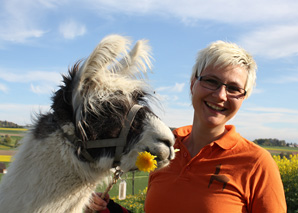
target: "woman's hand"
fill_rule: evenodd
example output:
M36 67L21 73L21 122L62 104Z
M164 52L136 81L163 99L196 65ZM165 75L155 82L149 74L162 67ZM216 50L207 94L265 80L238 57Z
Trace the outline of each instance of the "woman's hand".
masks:
M92 193L89 204L87 206L87 210L86 208L85 213L89 213L91 212L98 211L98 212L102 211L106 209L109 202L109 196L110 195L106 194L105 199L102 199L101 197L102 193Z

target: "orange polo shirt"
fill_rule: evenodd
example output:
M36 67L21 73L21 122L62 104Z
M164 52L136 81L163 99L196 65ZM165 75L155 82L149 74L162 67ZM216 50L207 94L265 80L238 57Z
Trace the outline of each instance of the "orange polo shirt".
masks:
M211 213L227 213L254 212L286 213L286 202L282 183L278 167L269 152L240 136L236 131L234 126L226 126L227 132L224 136L201 149L195 157L191 158L189 153L182 140L191 133L192 126L187 126L175 130L176 141L175 148L180 149L175 158L168 167L155 171L150 175L145 206L146 213L190 213L194 212Z

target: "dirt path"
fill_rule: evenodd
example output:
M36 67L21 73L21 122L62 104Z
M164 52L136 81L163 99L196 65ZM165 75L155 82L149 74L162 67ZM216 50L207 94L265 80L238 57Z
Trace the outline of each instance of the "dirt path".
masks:
M9 155L13 156L16 152L15 150L0 150L0 155Z
M9 134L1 133L0 132L0 136L7 136L5 135L12 136L17 136L22 137L25 135L23 134L13 134L7 133Z

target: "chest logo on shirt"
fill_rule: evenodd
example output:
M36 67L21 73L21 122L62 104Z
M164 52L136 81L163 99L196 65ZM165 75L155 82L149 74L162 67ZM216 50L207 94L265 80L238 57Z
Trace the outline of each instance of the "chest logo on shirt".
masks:
M222 164L220 164L216 166L216 169L214 175L211 176L210 179L208 187L209 189L214 180L219 182L222 183L223 183L223 187L222 190L224 190L227 184L230 180L229 178L224 175L218 174L220 173L221 165Z

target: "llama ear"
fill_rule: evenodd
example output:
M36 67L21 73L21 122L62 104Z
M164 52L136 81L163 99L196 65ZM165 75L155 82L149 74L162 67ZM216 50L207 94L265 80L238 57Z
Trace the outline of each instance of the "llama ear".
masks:
M120 68L120 70L118 70L118 73L122 73L124 75L128 75L132 77L136 76L137 75L141 72L145 74L147 70L148 67L151 71L152 66L151 59L152 59L151 52L151 48L148 44L148 40L139 40L135 45L131 51L130 50L129 54L122 58L120 62L121 65L116 68Z
M90 55L85 61L83 65L81 66L79 72L79 76L82 83L87 79L91 78L95 75L101 74L101 76L109 72L115 68L112 67L119 65L119 62L117 61L117 57L122 54L123 55L127 55L127 50L131 42L129 39L118 35L111 35L104 38L97 46Z
M126 37L115 35L110 35L105 38L101 41L79 69L79 73L76 75L77 79L75 80L79 89L85 84L92 87L92 84L96 84L99 82L94 82L95 77L99 75L101 79L105 79L115 75L122 75L129 76L134 78L139 77L141 73L147 73L147 68L151 69L151 48L148 44L148 40L141 40L136 43L132 50L128 53L129 45L130 47L131 41ZM103 84L108 81L102 80Z

